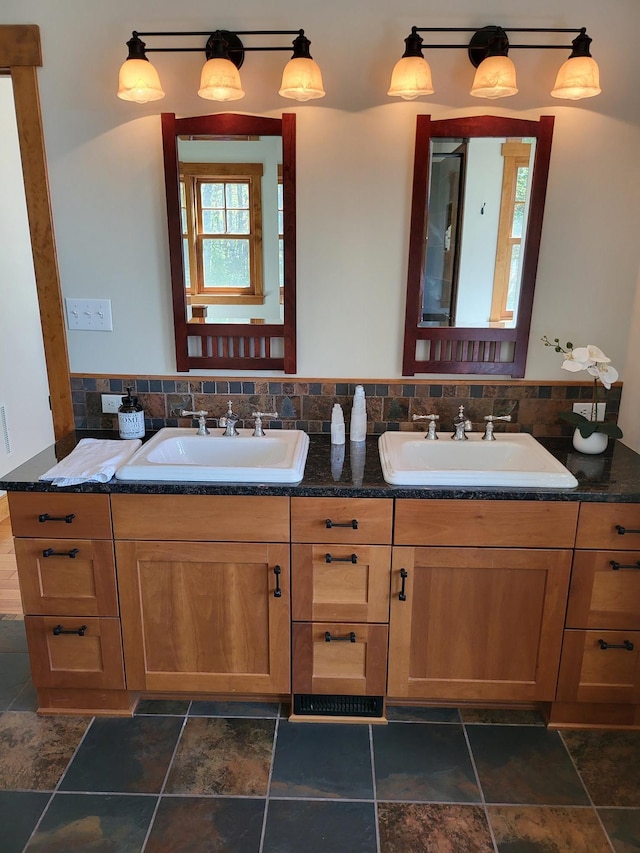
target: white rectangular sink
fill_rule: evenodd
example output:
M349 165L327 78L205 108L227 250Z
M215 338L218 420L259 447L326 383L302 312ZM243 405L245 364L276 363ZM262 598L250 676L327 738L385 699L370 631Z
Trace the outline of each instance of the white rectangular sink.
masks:
M468 433L468 440L454 441L447 432L435 440L426 439L423 433L387 432L379 439L379 451L384 479L389 484L403 486L488 486L574 488L579 484L575 477L531 435L523 433L500 433L494 441L484 441L481 433Z
M308 434L300 430L266 430L263 437L253 437L251 429L239 429L239 436L223 437L221 429L213 428L208 436L197 436L195 428L163 428L137 451L116 473L116 479L128 481L149 480L176 481L196 481L298 484L303 476L309 444Z

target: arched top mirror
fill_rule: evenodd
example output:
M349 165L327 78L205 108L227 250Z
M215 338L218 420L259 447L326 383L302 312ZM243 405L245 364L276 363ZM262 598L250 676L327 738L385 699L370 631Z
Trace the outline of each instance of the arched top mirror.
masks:
M408 270L403 363L403 376L424 373L496 374L520 377L524 375L548 175L554 119L545 115L538 121L487 116L432 121L430 116L417 116Z
M212 369L268 370L296 373L296 187L295 114L284 114L280 119L231 114L220 114L178 119L173 113L162 113L162 129L177 370Z

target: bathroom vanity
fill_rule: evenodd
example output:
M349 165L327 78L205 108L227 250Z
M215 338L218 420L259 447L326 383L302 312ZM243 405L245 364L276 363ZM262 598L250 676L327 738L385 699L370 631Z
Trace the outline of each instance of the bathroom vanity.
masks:
M552 726L640 726L640 456L617 442L598 460L568 453L568 441L548 446L578 477L577 489L456 488L390 487L382 479L375 437L369 437L362 484L354 486L348 458L337 472L327 436L312 436L304 479L299 485L252 485L115 481L57 489L39 481L39 475L72 449L81 432L31 460L0 482L8 492L33 676L41 712L130 714L141 696L293 699L293 718L348 716L384 720L384 702L541 708Z

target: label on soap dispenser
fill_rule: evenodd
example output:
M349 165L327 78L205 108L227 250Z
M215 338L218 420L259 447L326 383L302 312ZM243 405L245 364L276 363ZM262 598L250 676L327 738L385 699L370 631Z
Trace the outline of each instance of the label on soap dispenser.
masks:
M144 411L134 411L132 412L118 412L118 422L120 438L125 439L141 438L145 436L144 415Z

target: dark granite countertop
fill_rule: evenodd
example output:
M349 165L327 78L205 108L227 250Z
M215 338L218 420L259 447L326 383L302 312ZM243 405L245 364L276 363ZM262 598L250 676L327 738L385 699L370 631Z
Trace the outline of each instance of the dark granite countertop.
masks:
M377 450L379 436L369 436L365 443L364 460L355 460L349 441L343 446L344 456L341 461L340 449L332 446L328 435L310 435L310 446L303 480L298 485L144 481L126 482L113 479L107 483L87 483L71 487L59 488L38 480L39 476L71 452L81 438L116 438L113 432L78 431L67 436L0 479L0 490L15 491L103 493L249 495L270 495L332 497L366 497L440 499L549 500L573 501L640 502L640 456L619 441L611 442L603 455L589 456L574 452L569 439L542 439L541 443L572 472L579 482L575 489L542 489L493 487L401 487L385 484Z

